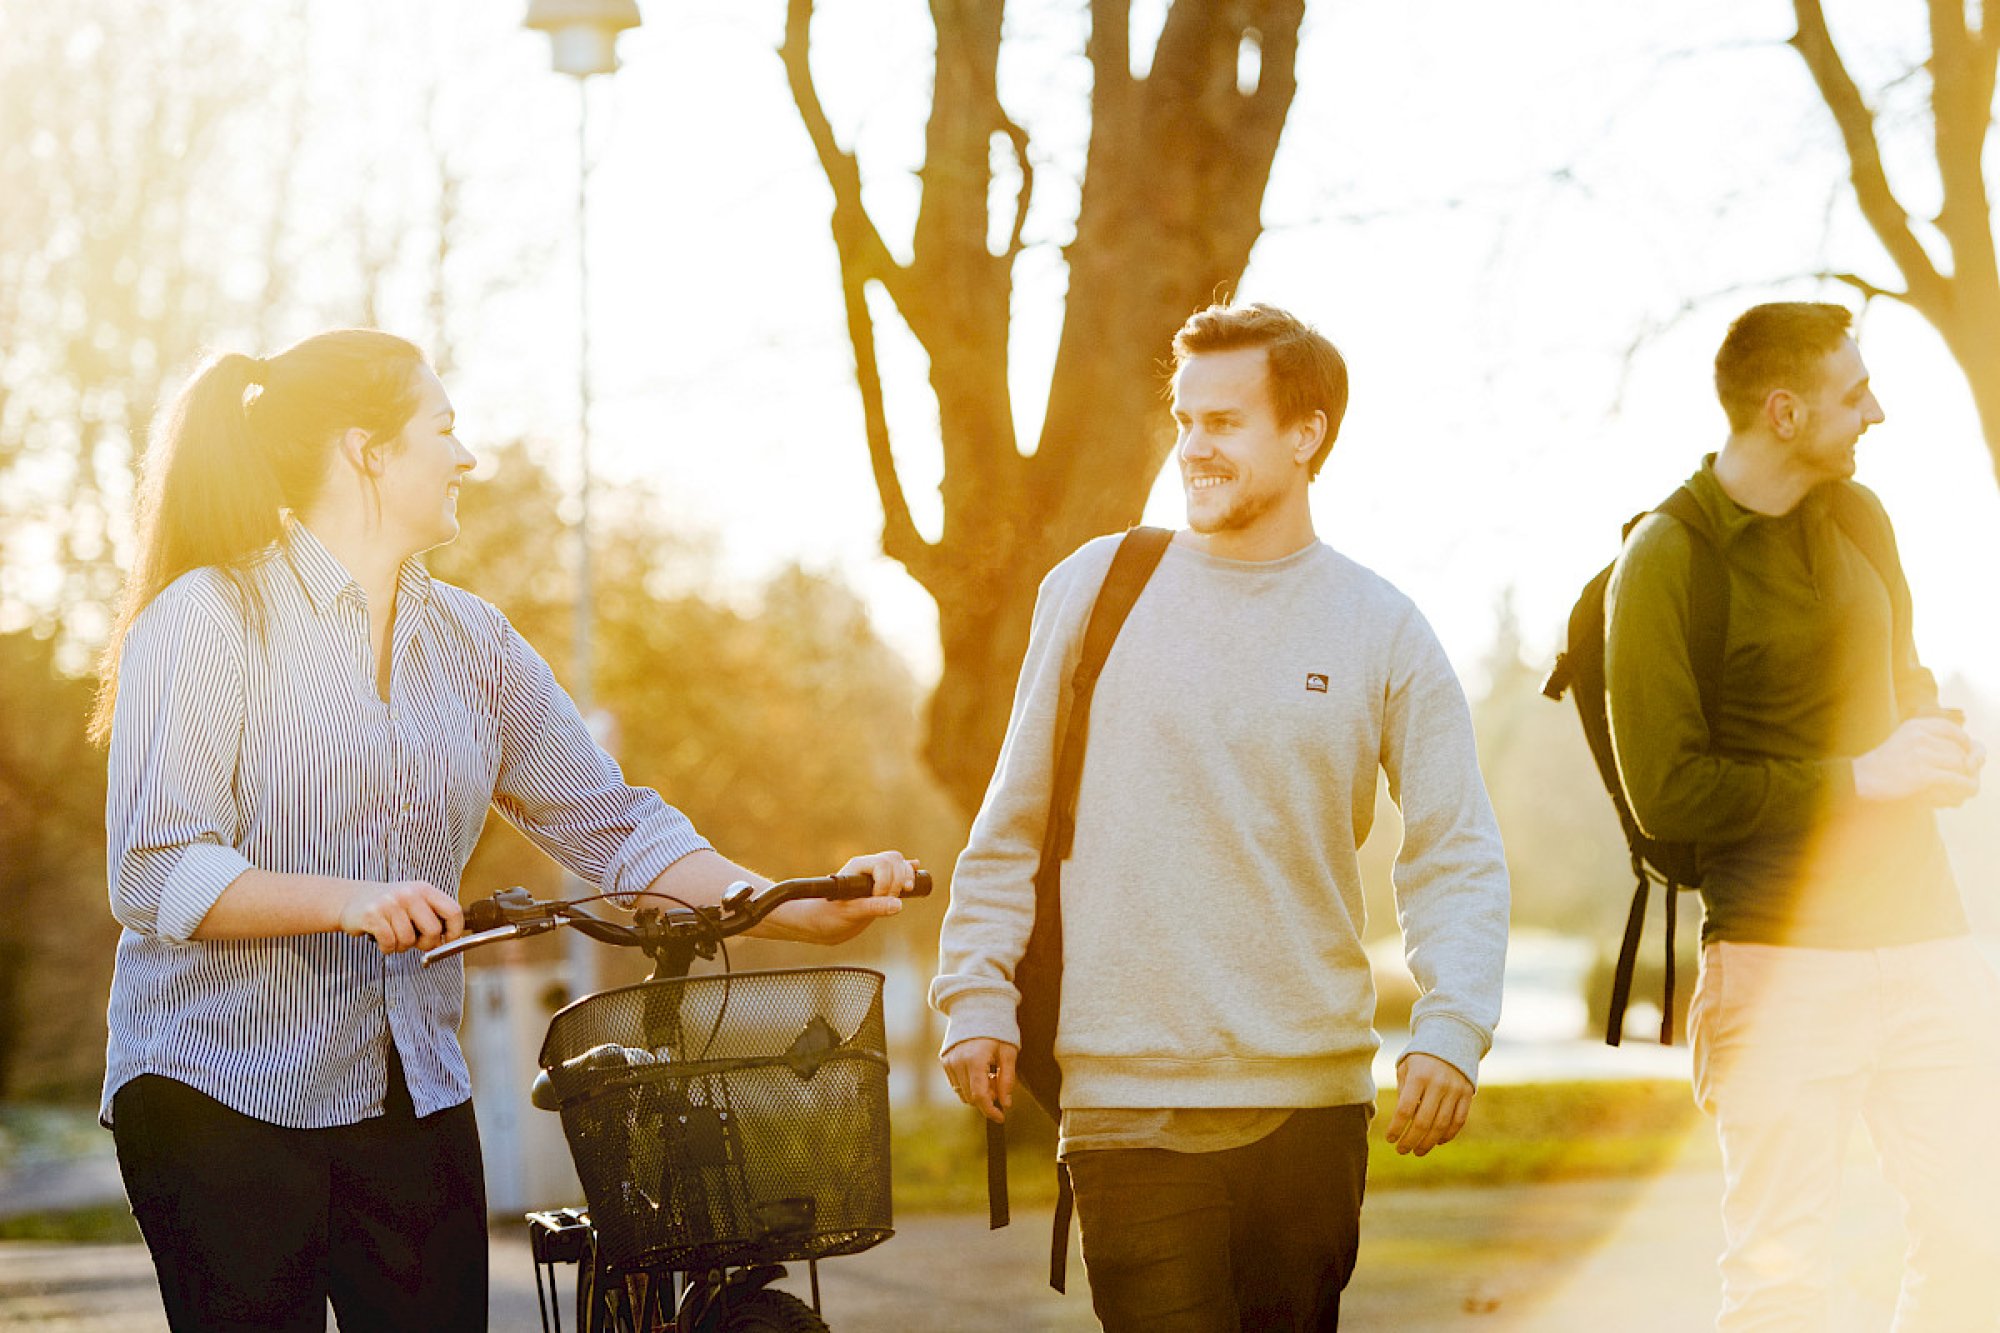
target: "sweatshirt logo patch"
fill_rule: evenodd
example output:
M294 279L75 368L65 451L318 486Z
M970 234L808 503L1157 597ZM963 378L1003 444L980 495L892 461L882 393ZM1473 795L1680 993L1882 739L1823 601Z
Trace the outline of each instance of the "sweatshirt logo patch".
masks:
M1329 688L1329 678L1326 674L1318 673L1308 673L1306 677L1306 688L1308 692L1327 693Z

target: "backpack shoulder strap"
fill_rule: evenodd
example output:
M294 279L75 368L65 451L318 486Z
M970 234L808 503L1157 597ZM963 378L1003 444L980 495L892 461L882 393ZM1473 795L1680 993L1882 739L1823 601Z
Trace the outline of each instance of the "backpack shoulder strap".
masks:
M1689 661L1704 718L1712 737L1717 728L1730 613L1729 571L1717 535L1693 492L1683 484L1655 509L1682 525L1690 534L1689 615ZM1633 858L1637 885L1615 971L1606 1038L1609 1045L1618 1046L1644 922L1650 881L1635 843ZM1661 1043L1672 1046L1675 1008L1675 942L1678 890L1683 886L1669 876L1664 895L1664 959Z
M1094 689L1122 626L1171 542L1171 530L1136 526L1124 535L1094 603L1085 630L1079 659L1072 675L1072 696L1066 719L1062 723L1051 802L1049 832L1044 845L1044 862L1052 855L1059 861L1068 857L1073 843L1074 817Z
M1829 508L1836 525L1862 551L1884 584L1892 609L1891 650L1898 662L1912 638L1912 606L1895 546L1893 532L1887 516L1866 500L1858 486L1837 482L1832 489Z
M1086 622L1067 713L1058 720L1055 769L1040 859L1034 878L1036 917L1014 980L1021 991L1021 1046L1017 1066L1017 1079L1054 1118L1059 1118L1060 1070L1053 1059L1053 1041L1061 984L1060 866L1070 853L1074 831L1074 815L1089 728L1088 719L1095 686L1121 628L1172 540L1171 530L1135 526L1121 540ZM994 1229L1008 1224L1005 1127L987 1122L989 1221ZM1050 1285L1059 1292L1065 1289L1068 1232L1073 1198L1066 1172L1057 1164L1058 1194L1051 1249Z
M1832 488L1829 509L1838 527L1863 553L1887 587L1901 614L1901 599L1896 596L1900 578L1900 562L1895 550L1893 535L1885 517L1863 499L1858 489L1848 484L1837 484Z
M1729 574L1716 533L1692 491L1683 484L1655 510L1675 519L1691 534L1689 659L1706 721L1712 734L1716 727L1730 615Z

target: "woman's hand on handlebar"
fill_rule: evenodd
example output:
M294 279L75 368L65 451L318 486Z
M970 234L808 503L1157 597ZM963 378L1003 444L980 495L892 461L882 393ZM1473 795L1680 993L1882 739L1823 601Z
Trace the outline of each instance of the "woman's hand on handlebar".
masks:
M415 947L428 951L459 937L464 930L463 913L458 901L426 881L404 881L388 884L360 883L341 909L338 928L348 936L373 938L383 954L392 954Z
M794 901L777 909L756 933L826 944L838 944L854 937L879 918L901 912L903 896L912 892L920 863L892 850L853 857L838 870L838 875L871 874L874 879L873 896L844 900L810 899Z

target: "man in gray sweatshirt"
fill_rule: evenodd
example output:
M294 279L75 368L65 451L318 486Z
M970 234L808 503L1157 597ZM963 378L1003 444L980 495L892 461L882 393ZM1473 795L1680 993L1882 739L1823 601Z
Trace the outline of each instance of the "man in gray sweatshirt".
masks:
M1073 1182L1094 1308L1107 1330L1331 1329L1356 1252L1377 1039L1357 850L1371 827L1380 768L1405 819L1395 883L1408 960L1420 988L1387 1139L1421 1156L1463 1129L1499 1008L1509 898L1502 847L1479 772L1464 694L1428 624L1400 591L1316 539L1307 492L1335 439L1347 400L1346 366L1327 339L1287 313L1257 304L1198 311L1174 338L1173 408L1188 517L1125 623L1097 683L1071 853L1062 870L1063 992L1056 1051L1064 1076L1060 1150ZM1019 1037L1013 976L1034 921L1034 880L1053 780L1055 739L1088 615L1118 543L1110 537L1087 543L1043 581L1002 755L955 876L931 1001L948 1018L943 1063L958 1095L997 1122L1011 1105Z

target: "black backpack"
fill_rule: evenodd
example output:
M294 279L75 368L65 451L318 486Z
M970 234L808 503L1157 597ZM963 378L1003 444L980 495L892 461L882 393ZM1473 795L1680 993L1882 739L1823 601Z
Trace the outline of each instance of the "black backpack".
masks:
M1665 948L1661 1043L1674 1044L1675 936L1679 890L1699 888L1702 877L1699 850L1695 844L1657 841L1641 831L1631 810L1616 765L1606 713L1604 666L1606 629L1603 603L1612 568L1609 564L1584 586L1569 616L1566 645L1543 684L1543 695L1558 701L1568 692L1574 699L1590 750L1621 822L1636 883L1613 979L1605 1036L1607 1045L1619 1045L1653 883L1664 886ZM1716 730L1730 611L1729 575L1715 532L1691 491L1683 485L1654 510L1674 518L1691 533L1690 610L1690 663L1711 735ZM1838 484L1831 489L1833 518L1891 589L1897 620L1897 642L1901 642L1906 609L1892 594L1897 585L1892 539L1885 525L1852 487ZM1641 512L1625 524L1623 538L1647 515Z

